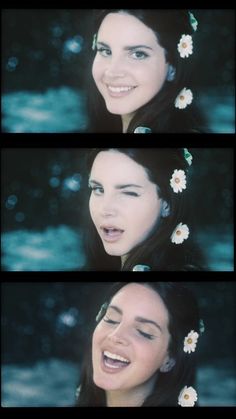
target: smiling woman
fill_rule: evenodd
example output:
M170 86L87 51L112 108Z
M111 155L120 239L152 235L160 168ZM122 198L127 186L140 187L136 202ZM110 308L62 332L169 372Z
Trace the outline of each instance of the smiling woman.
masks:
M95 53L92 58L92 74L94 81L89 81L91 89L90 132L109 131L140 133L163 132L199 132L201 122L195 111L190 113L189 107L193 100L193 94L188 85L187 75L188 69L187 61L193 52L193 40L192 36L198 24L193 14L186 10L154 10L138 9L127 10L127 9L99 10L96 16L92 49Z
M194 387L195 371L195 359L194 355L199 335L199 318L197 302L188 289L176 283L146 282L142 283L123 283L115 284L106 302L102 307L96 319L98 324L93 333L91 348L85 361L81 379L77 406L96 406L123 407L134 406L193 406L197 400L197 393Z
M192 222L186 201L187 179L188 168L192 160L192 156L186 149L93 149L88 157L89 187L91 191L89 202L90 216L85 231L85 246L87 250L87 270L131 270L135 271L156 270L198 270L202 268L202 259L199 251L192 241Z

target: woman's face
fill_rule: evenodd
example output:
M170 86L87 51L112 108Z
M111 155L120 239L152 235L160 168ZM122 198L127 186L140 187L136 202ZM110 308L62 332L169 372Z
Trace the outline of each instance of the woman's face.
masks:
M170 339L170 334L168 328L168 311L159 295L149 287L142 284L132 283L123 287L112 299L105 315L96 328L93 335L92 351L93 373L93 378L96 385L101 388L108 391L114 390L134 392L147 395L151 392L156 377L156 373L160 368L169 359L168 352L168 347Z
M154 32L137 18L123 12L107 14L99 29L97 39L97 53L93 64L92 73L97 87L104 99L108 110L111 114L124 115L133 114L141 107L150 101L160 90L166 78L168 66L165 57L165 51L158 43L157 39Z
M101 151L96 157L93 164L90 176L89 183L92 190L89 205L91 217L104 246L105 250L109 255L118 256L123 256L128 255L133 248L144 241L152 232L159 222L162 210L163 200L159 198L156 185L150 181L144 168L126 155L116 150Z

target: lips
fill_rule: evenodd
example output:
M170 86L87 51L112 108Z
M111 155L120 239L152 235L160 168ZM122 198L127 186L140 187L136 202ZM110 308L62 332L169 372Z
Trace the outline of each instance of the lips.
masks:
M103 240L104 240L108 242L115 242L119 240L122 236L124 232L124 230L119 228L115 226L101 226L100 229L102 236Z
M102 358L101 362L102 368L105 372L112 373L120 372L122 370L130 365L131 361L126 357L120 355L115 352L111 352L106 350L102 352Z
M131 92L137 87L135 86L121 86L123 85L118 86L110 85L106 84L108 91L110 96L115 97L122 97L127 95Z

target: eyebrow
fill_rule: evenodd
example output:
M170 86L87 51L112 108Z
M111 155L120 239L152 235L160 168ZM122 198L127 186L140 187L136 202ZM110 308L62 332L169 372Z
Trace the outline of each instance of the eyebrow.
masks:
M154 49L146 45L136 45L134 46L125 46L124 49L126 51L132 51L136 49L144 48L147 49L152 50ZM98 44L106 48L107 48L111 49L109 45L103 42L98 41L97 44L98 46Z
M160 325L156 322L152 320L144 318L145 317L138 316L136 318L135 316L135 321L142 323L146 323L151 324L155 326L159 329L162 334L163 332L163 331ZM108 308L108 309L110 308L117 312L117 313L121 315L123 314L122 310L118 307L113 305L109 305Z
M140 188L140 189L144 188L140 185L135 184L131 183L129 184L119 184L115 185L115 189L118 189L119 190L131 187ZM94 180L90 179L89 182L89 183L97 185L102 187L102 184Z

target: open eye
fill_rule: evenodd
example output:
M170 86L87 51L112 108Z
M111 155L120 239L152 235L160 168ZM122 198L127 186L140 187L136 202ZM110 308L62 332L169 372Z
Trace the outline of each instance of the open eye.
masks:
M111 56L111 50L108 48L103 47L99 47L98 46L97 51L101 56L106 57Z
M137 60L142 60L150 56L145 52L143 51L133 51L131 54L132 58L136 59Z
M93 186L89 185L90 189L91 189L93 194L99 196L103 194L104 193L104 189L100 186Z

